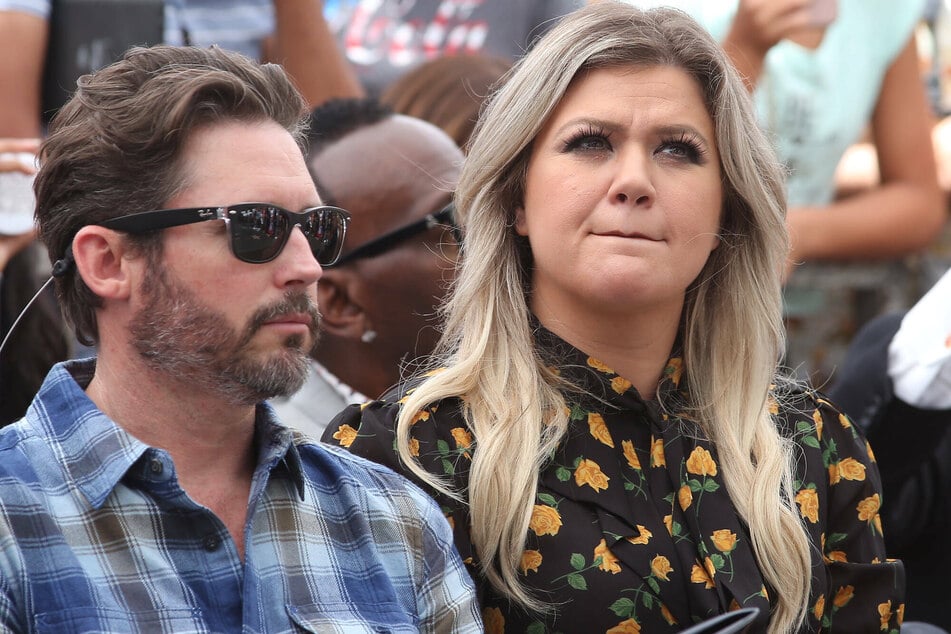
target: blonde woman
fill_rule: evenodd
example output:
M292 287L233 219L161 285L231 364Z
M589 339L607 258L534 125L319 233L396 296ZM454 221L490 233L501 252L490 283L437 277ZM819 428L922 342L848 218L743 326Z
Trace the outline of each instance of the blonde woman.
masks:
M446 309L445 333L434 368L380 401L344 410L324 438L411 475L438 500L454 524L456 544L479 586L488 632L677 632L695 622L743 606L761 609L751 632L886 631L900 627L904 583L902 565L886 561L879 518L880 484L870 451L846 418L824 399L777 374L782 344L780 282L787 249L781 172L755 122L746 90L715 42L685 14L670 10L645 11L605 2L572 13L536 44L492 99L475 132L455 198L465 237L458 279Z

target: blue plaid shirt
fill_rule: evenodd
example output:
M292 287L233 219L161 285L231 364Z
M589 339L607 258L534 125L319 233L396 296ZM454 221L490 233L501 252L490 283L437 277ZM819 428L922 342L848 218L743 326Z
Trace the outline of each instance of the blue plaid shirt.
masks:
M453 546L449 525L432 499L397 474L332 447L316 444L279 424L268 406L257 407L256 436L259 454L248 505L243 564L224 524L206 508L194 503L179 485L169 453L136 440L95 407L82 390L94 373L94 359L54 366L24 419L0 431L0 632L482 632L473 585Z

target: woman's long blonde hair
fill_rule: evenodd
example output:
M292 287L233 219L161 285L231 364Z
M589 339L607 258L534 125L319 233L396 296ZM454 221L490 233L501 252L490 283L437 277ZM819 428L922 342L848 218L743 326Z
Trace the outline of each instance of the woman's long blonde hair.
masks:
M768 401L784 342L781 314L781 275L788 248L782 171L755 119L747 90L716 42L687 15L671 9L639 10L622 3L592 3L561 20L516 66L488 104L475 131L454 200L465 235L456 285L445 308L446 326L439 353L446 370L432 375L409 395L399 417L396 442L403 461L417 475L445 494L466 499L471 511L471 532L484 575L498 592L525 607L550 610L527 590L517 572L537 491L538 474L568 429L564 401L557 379L546 370L533 345L528 304L531 257L528 244L513 231L515 209L521 201L532 142L574 78L587 69L622 66L669 66L683 69L699 83L715 126L725 193L721 242L686 295L681 336L694 413L718 452L724 480L739 515L749 527L757 560L767 582L776 592L776 607L771 618L770 632L792 632L804 619L810 590L810 544L793 500L794 444L779 434ZM467 491L461 492L422 468L410 452L410 430L416 412L439 400L462 395L466 419L476 442Z

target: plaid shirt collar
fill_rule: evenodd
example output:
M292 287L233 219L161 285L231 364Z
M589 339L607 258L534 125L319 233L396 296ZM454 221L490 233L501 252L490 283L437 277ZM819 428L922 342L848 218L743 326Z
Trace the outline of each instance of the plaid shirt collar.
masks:
M95 373L96 359L82 359L57 364L47 376L31 408L37 408L35 415L21 421L35 434L46 439L48 445L58 460L56 466L65 472L65 479L74 483L94 508L99 508L123 478L138 464L143 464L153 453L164 451L145 444L127 432L101 411L84 391ZM294 442L294 432L280 424L272 408L266 403L256 405L255 426L255 443L258 448L257 470L285 469L303 500L304 478L300 457ZM259 487L264 488L266 478L256 478Z

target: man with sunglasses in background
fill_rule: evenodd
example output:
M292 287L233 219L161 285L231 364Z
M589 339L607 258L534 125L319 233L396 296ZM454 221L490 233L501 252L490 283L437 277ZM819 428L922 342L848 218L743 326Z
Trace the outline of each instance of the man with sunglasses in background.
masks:
M342 257L325 270L317 289L321 313L320 346L313 351L314 358L306 384L290 398L272 401L284 422L318 438L330 420L347 405L380 395L399 380L402 365L433 351L439 335L436 312L452 280L458 243L450 202L464 156L453 140L439 128L416 118L399 115L372 99L341 99L329 101L311 112L307 162L323 201L347 208L353 218Z
M98 344L99 358L54 365L25 418L0 431L0 631L115 632L482 631L473 587L452 544L449 526L430 498L392 472L311 441L281 425L264 399L295 391L303 382L319 331L315 283L341 253L349 214L321 203L301 154L305 105L282 69L217 49L158 47L133 49L121 61L87 77L53 123L36 181L38 232L53 256L57 293L65 313L82 338Z

